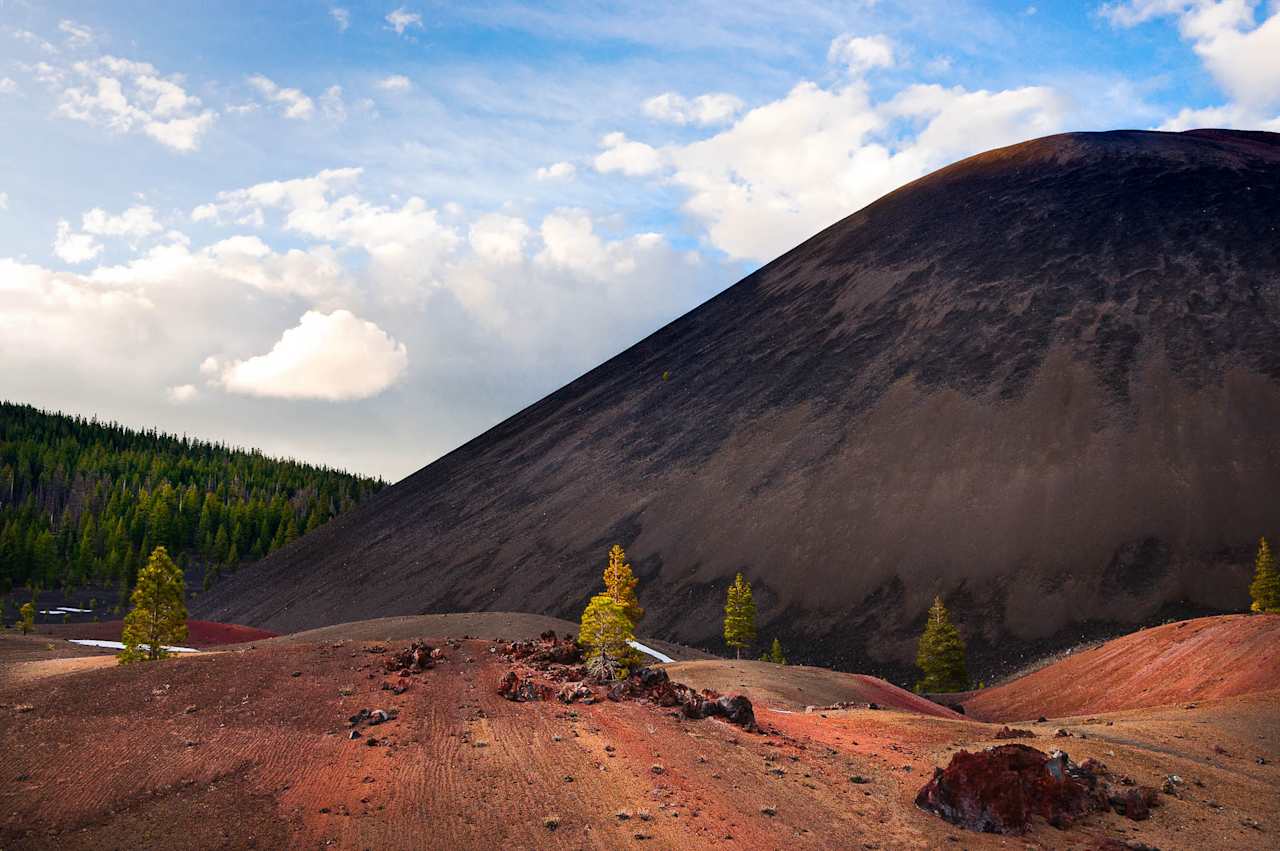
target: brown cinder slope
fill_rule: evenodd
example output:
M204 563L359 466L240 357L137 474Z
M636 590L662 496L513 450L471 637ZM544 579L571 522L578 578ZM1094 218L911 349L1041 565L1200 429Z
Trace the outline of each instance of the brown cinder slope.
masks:
M645 632L689 644L717 643L724 588L738 569L753 579L764 637L780 633L793 659L902 676L931 596L944 593L978 656L1078 639L1084 625L1148 622L1171 602L1218 612L1245 607L1250 546L1278 522L1272 496L1280 485L1280 135L1232 131L1118 132L1057 135L975 156L912 183L834 225L655 334L202 598L199 615L284 631L360 618L420 612L521 609L574 619L598 581L608 544L623 542L640 578Z

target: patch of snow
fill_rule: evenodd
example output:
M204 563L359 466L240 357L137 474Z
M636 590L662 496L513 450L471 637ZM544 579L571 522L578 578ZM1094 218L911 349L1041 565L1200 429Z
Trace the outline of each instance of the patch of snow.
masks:
M92 613L92 609L79 608L66 606L60 606L56 609L63 612L80 613Z
M627 644L631 647L654 658L663 663L671 663L676 660L660 652L638 642L633 640L628 640Z
M78 640L72 639L68 642L80 645L98 647L112 649L123 649L125 645L121 642L115 641L88 639L82 639ZM185 653L195 653L202 652L197 649L177 646L163 646L163 649L170 652Z

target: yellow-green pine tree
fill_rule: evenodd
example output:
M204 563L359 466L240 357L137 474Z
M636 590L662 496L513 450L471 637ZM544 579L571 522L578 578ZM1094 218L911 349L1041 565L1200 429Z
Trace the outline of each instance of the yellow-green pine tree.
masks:
M1255 560L1255 575L1250 587L1250 593L1252 600L1251 610L1255 612L1280 612L1280 574L1277 570L1273 555L1270 550L1267 540L1263 536L1260 540Z
M631 624L622 605L609 594L594 595L582 614L578 641L587 649L588 668L602 679L611 678L619 673L622 664L630 649L627 641L633 637Z
M967 690L969 686L965 656L965 645L956 627L952 622L940 596L938 596L930 609L927 624L918 645L917 664L925 676L916 685L916 692L951 692Z
M35 608L32 602L25 602L19 609L20 618L19 623L21 631L24 635L29 633L34 628L34 620Z
M781 665L786 665L787 661L784 655L779 639L775 637L769 650L762 654L761 661L766 661Z
M738 573L734 582L729 588L727 594L723 632L725 643L729 646L735 648L737 658L741 658L742 649L750 647L756 637L756 606L753 599L750 583L745 579L742 573Z
M139 661L161 659L168 655L162 646L185 640L188 633L186 624L187 612L184 600L185 586L182 571L170 558L164 546L158 546L152 553L148 562L139 572L137 582L131 598L133 609L125 618L122 639L125 647L117 656L121 664Z
M610 549L608 556L609 562L603 575L606 593L620 604L634 629L645 614L645 610L639 605L636 593L638 580L634 575L622 547L616 544Z

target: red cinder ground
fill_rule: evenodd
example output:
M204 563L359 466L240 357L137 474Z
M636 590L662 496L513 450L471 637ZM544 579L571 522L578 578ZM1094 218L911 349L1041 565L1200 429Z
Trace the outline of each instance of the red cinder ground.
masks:
M1065 833L1038 822L1025 837L1003 837L965 832L913 806L917 790L955 751L992 745L999 725L890 709L805 710L783 694L818 691L821 672L766 668L745 681L766 734L756 736L718 720L689 721L647 703L510 703L495 693L505 666L491 640L462 641L437 668L408 677L409 690L398 697L384 690L383 656L366 640L263 644L121 668L106 657L0 663L0 848L42 848L626 848L1093 848L1109 837L1165 848L1273 848L1280 828L1280 694L1275 691L1181 705L1022 725L1036 734L1022 742L1046 751L1062 746L1077 761L1091 756L1142 784L1160 786L1166 774L1179 774L1185 781L1146 822L1132 822L1110 813L1089 817ZM361 708L399 709L399 718L366 731L382 740L376 748L348 738L347 718ZM747 668L728 661L702 670L707 679L741 677ZM841 694L844 674L821 688Z
M1093 713L1227 697L1280 688L1280 615L1232 615L1194 619L1142 630L1064 659L1011 682L970 694L963 702L967 715L984 720L1012 720Z

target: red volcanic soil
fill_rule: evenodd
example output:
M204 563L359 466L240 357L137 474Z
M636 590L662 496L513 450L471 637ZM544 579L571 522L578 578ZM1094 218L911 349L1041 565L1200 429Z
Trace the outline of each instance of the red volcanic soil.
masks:
M963 704L968 716L989 721L1079 715L1213 699L1280 688L1280 668L1275 651L1280 645L1280 615L1230 615L1183 621L1139 631L1069 657L1013 681L972 694Z
M777 708L793 709L842 703L867 704L941 718L958 718L963 717L952 710L875 677L845 673L808 666L781 666L765 662L743 660L681 662L665 666L671 678L699 689L709 688L722 693L744 693L756 703L768 704Z
M277 637L277 633L252 627L199 620L187 620L188 638L179 644L200 649L223 645L252 642ZM89 623L40 625L38 632L65 639L86 639L120 641L124 621L110 621Z
M138 665L84 668L85 658L0 665L40 670L42 678L0 679L0 848L25 848L545 848L1008 848L1011 838L966 832L914 807L914 797L934 769L957 751L995 744L996 725L903 712L856 709L807 713L783 711L762 693L756 714L766 733L751 734L718 720L692 721L648 703L512 703L497 696L497 683L507 668L494 641L468 640L449 648L436 668L404 678L387 676L373 642L270 643ZM1209 835L1215 848L1256 849L1272 838L1244 822L1255 821L1271 832L1280 824L1280 803L1272 793L1280 780L1280 706L1271 694L1200 705L1195 737L1176 738L1187 713L1147 720L1138 712L1116 717L1114 726L1075 726L1076 738L1054 739L1054 725L1031 725L1038 749L1066 748L1075 760L1093 757L1142 784L1158 786L1170 772L1186 778L1186 786L1142 823L1100 812L1062 833L1040 822L1014 843L1021 848L1098 848L1106 838L1177 849ZM775 668L757 675L778 695L814 689L816 673ZM397 718L348 738L347 718L362 708L397 709ZM744 676L739 663L730 671L700 670L705 678ZM388 681L410 685L398 696L381 688Z

